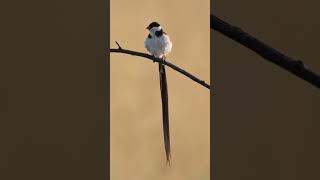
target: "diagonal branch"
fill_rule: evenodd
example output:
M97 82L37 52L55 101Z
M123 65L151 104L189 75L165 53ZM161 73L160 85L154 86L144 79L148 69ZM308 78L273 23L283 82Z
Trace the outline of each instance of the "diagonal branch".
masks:
M167 61L163 61L162 59L158 58L155 57L145 53L134 51L129 50L121 48L121 46L116 42L118 46L118 49L110 49L110 53L118 53L131 54L129 55L144 57L144 58L152 60L153 62L157 62L165 65L175 70L188 77L194 81L209 89L210 89L210 85L205 82L206 81L201 80L193 75L175 65Z
M255 52L261 56L265 59L273 63L290 72L317 87L320 88L320 76L310 70L304 66L303 61L295 60L287 56L273 48L267 45L255 38L243 31L241 29L226 22L213 15L210 15L210 28L215 30L230 38Z

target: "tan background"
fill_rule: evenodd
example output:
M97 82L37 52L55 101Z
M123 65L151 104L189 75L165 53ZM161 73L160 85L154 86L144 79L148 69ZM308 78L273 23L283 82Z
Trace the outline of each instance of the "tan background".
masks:
M209 90L197 84L191 80L169 68L167 70L169 93L169 102L172 160L171 168L166 166L165 154L163 142L161 104L158 71L158 65L144 59L123 54L111 54L110 82L111 140L111 163L111 180L118 180L127 179L134 180L151 179L155 180L159 179L190 180L209 179L210 175L210 108L210 94ZM151 0L145 1L141 0L137 1L111 0L110 47L117 47L114 41L118 41L124 48L144 52L144 40L149 32L145 29L150 22L155 21L159 22L170 36L173 43L173 50L168 56L168 60L208 82L210 81L210 59L209 0L193 1L172 1L168 0L162 1Z
M319 142L320 132L320 98L319 89L268 62L249 50L214 31L211 33L213 73L215 91L212 101L213 105L212 122L214 166L214 175L217 180L233 180L237 179L254 180L296 180L319 179L320 146ZM319 6L319 1L299 1L285 0L281 1L271 0L267 1L245 0L240 1L228 0L214 0L212 4L212 12L223 19L244 29L244 30L292 57L303 60L307 66L320 73L319 48L320 35Z

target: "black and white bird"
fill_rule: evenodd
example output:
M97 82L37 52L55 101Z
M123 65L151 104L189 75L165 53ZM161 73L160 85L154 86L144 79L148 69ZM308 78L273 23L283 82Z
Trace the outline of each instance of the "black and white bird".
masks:
M170 40L169 36L163 30L159 23L155 22L151 22L147 28L149 30L149 34L145 41L145 46L149 53L154 56L156 57L165 59L165 56L170 52L172 47L172 43Z
M149 30L149 34L144 43L145 43L145 47L151 55L155 56L155 57L163 59L164 62L166 57L166 56L171 50L172 46L172 42L171 42L169 37L163 30L159 23L155 22L151 22L147 28ZM170 165L171 152L170 143L169 120L168 99L167 79L166 76L165 67L163 64L159 63L159 69L160 85L162 104L163 127L164 139L165 149L167 162Z

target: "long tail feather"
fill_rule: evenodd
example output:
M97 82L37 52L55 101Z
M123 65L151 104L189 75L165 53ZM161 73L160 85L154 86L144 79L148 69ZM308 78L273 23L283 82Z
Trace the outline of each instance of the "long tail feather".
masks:
M164 142L165 146L165 149L167 161L170 167L171 150L170 145L170 141L169 122L169 118L168 101L168 97L167 80L166 76L165 67L164 65L159 63L159 69L160 81L160 85L162 104L163 123Z

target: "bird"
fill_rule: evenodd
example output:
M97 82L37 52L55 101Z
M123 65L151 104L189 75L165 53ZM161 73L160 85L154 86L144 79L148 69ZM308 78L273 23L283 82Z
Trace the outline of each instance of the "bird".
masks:
M164 32L161 26L158 22L152 22L146 27L149 31L149 33L147 37L144 42L145 46L145 47L150 54L155 57L158 58L162 59L163 63L165 62L166 56L167 54L171 52L172 47L172 43L169 36L168 36L166 32ZM167 163L170 167L171 151L170 142L169 119L168 96L167 78L166 76L165 65L161 63L159 63L159 70L160 86L162 105L163 130L165 150Z
M165 56L171 51L172 47L172 42L170 41L170 37L168 36L166 32L165 33L159 23L155 22L151 22L147 28L149 31L148 37L145 40L145 47L151 55L156 56L154 57L165 59Z

